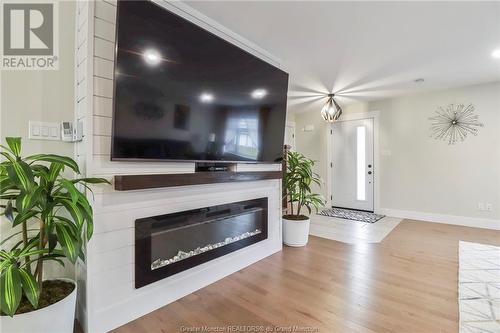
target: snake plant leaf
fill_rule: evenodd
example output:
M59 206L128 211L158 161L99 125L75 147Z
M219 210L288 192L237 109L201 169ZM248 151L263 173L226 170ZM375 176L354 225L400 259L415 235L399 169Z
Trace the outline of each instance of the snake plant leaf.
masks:
M49 174L47 179L47 183L51 183L50 184L54 183L60 174L64 169L64 165L60 163L51 163L49 169Z
M66 257L73 263L75 263L79 253L80 247L79 243L69 225L57 223L55 227L59 242Z
M19 305L21 299L22 291L22 287L20 282L19 269L14 265L10 265L1 272L0 279L0 310L6 314L12 317L15 313Z
M86 239L89 240L90 240L93 234L94 224L93 226L93 221L87 221L86 228Z
M1 155L5 157L8 161L1 162L3 163L1 164L6 163L14 163L16 159L17 158L13 155L3 151L1 151L0 154ZM0 146L1 147L7 150L8 149L5 146L1 145ZM10 150L10 149L8 150L9 152Z
M0 194L2 194L8 191L9 190L17 188L10 178L6 175L2 175L1 177L0 175Z
M22 160L17 160L17 161L6 166L6 168L9 178L14 182L16 186L25 191L28 192L30 191L34 181L34 176L32 171L28 164Z
M39 285L36 280L34 276L30 272L25 269L19 269L19 274L21 282L22 288L26 297L36 310L38 306L40 292Z
M51 154L37 154L39 155L35 155L27 157L26 160L31 161L42 161L52 163L56 163L61 164L70 168L74 171L78 173L80 173L78 165L74 160L68 157L64 156L57 155Z
M35 206L38 202L40 199L43 189L42 187L38 187L33 191L27 192L27 193L23 191L17 196L16 201L16 207L19 213L23 213L29 210Z
M59 181L61 188L65 189L70 196L71 198L72 204L76 204L81 193L82 192L79 192L71 181L64 179L60 179Z
M47 166L43 165L35 164L34 166L32 163L31 168L35 175L36 176L37 176L43 181L47 181L49 177L49 169Z
M64 206L64 207L68 212L71 216L76 224L80 226L84 223L84 217L78 205L74 205L70 199L64 198L59 198L58 197L57 202Z
M38 211L32 210L28 210L30 211L25 211L27 212L17 214L13 222L12 226L14 227L18 225L23 222L24 222L37 215L38 213Z
M12 153L17 157L21 156L20 155L21 149L21 138L19 137L6 137L6 141Z

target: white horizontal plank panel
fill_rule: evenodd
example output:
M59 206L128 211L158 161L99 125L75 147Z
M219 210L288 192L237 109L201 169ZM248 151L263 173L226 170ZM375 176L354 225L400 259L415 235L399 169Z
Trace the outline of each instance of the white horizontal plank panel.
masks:
M203 197L212 196L217 197L217 193L221 192L226 193L230 200L235 198L238 193L255 192L261 193L262 197L266 196L266 191L272 191L279 192L281 180L261 180L263 181L239 182L202 185L173 187L158 189L154 189L130 191L114 191L111 187L105 186L113 193L104 193L100 194L95 191L94 210L95 215L103 213L118 212L127 210L140 208L148 210L158 206L168 206L170 202L180 202L184 201L183 197L191 197L191 200L202 200ZM195 203L192 208L200 208Z
M101 253L110 251L129 246L134 246L135 238L133 230L129 229L125 229L121 230L117 230L113 232L97 234L93 236L88 245L92 248L92 254L97 255Z
M93 161L93 176L101 176L133 174L143 174L147 173L152 174L160 174L164 173L168 174L179 173L187 173L194 172L194 163L190 162L185 163L173 162L146 162L120 161L110 161L110 156L94 156Z
M120 307L123 302L128 304L138 299L142 299L143 294L146 293L156 301L158 295L154 295L153 291L166 288L172 289L179 288L182 283L178 283L184 281L188 281L192 282L198 280L210 279L210 276L214 274L216 269L218 273L222 267L237 265L233 271L237 271L238 264L243 264L242 268L256 261L248 261L244 260L256 254L256 258L262 253L268 251L272 254L280 250L279 245L273 247L271 242L264 241L259 243L250 245L250 246L231 253L228 258L224 257L220 257L191 269L180 273L139 289L135 289L134 280L128 281L123 281L129 279L120 279L120 283L116 283L111 286L106 286L106 282L101 283L96 282L95 286L97 290L93 299L96 304L109 304L108 309L116 307ZM126 274L127 267L116 271L122 274ZM110 278L117 273L109 275ZM99 281L101 277L97 277L97 281Z
M121 267L128 265L134 264L135 260L135 253L134 246L129 246L127 247L123 247L102 253L96 256L92 257L92 266L96 276Z
M136 219L207 207L234 202L254 199L267 196L269 201L274 200L271 195L273 191L278 191L273 187L269 188L265 187L259 187L258 190L254 189L244 190L234 188L224 187L219 186L208 189L202 187L198 188L198 193L187 192L191 195L183 195L182 190L178 189L170 189L163 192L164 198L157 200L151 200L144 205L139 204L135 205L129 205L128 209L121 205L114 208L109 207L120 200L110 200L109 195L120 196L121 193L107 194L104 195L96 193L94 205L95 209L94 226L94 233L96 234L117 231L115 230L129 229L133 230ZM209 190L211 195L206 194ZM268 202L269 205L274 202Z
M112 99L98 96L94 96L93 99L93 111L94 115L109 117L112 117L113 111L113 106Z
M106 40L99 38L94 38L94 54L95 56L114 61L114 43L112 43Z
M112 98L113 94L113 81L109 79L106 79L98 77L94 77L94 95L104 97Z
M95 2L95 14L94 12L95 17L106 21L115 24L116 20L116 12L117 8L111 4L107 2L101 1L103 0L99 0Z
M113 79L114 63L113 61L104 59L102 58L94 57L94 76L95 76L108 79Z
M125 285L129 286L133 286L135 280L134 271L134 263L129 263L129 264L116 268L103 272L100 274L93 274L93 286L95 290L99 293L103 293L118 286L122 286ZM129 247L133 249L133 246Z
M111 134L112 118L108 117L98 116L93 116L93 123L94 135L105 136L111 136Z
M93 138L93 154L96 155L107 155L108 160L111 152L111 137L107 136L100 136L94 135Z
M107 21L105 21L99 18L96 18L94 22L94 35L96 36L114 43L115 41L116 26L113 24Z
M101 275L93 275L93 287L95 287L95 296L93 300L96 304L118 304L124 301L138 297L142 294L150 289L154 289L159 285L163 285L166 287L171 284L184 279L190 279L193 275L197 275L198 272L205 272L205 274L210 274L214 266L221 264L227 261L232 261L231 258L227 258L223 256L180 273L139 289L135 289L135 276L133 263L108 271ZM254 251L261 252L263 247L270 247L271 241L266 240L249 246L231 253L229 256L237 257L245 255L253 250ZM111 284L107 281L114 281L115 283ZM132 258L135 259L134 255Z
M97 273L92 273L92 285L97 295L106 295L113 294L113 290L121 290L120 294L115 294L115 302L121 302L129 296L141 292L135 292L135 253L132 262L119 267L108 270L99 274ZM238 255L239 252L245 252L252 248L258 248L264 243L269 243L269 239L268 239L244 248L230 253L233 256ZM210 267L213 263L210 261L201 265L194 267L193 272L206 266ZM189 277L191 269L189 269L179 274L188 275ZM220 262L226 259L223 257L218 257ZM100 304L109 304L112 303L108 301ZM134 250L133 245L128 248ZM99 298L95 301L99 305ZM173 276L178 279L180 277ZM125 288L118 288L123 286ZM163 280L169 280L167 278Z

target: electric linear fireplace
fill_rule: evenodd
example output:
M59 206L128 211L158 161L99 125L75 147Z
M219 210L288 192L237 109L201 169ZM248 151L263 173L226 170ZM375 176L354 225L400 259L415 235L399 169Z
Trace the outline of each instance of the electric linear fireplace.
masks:
M268 238L268 198L262 198L250 200L226 204L169 214L138 219L135 222L135 287L138 288L175 274Z

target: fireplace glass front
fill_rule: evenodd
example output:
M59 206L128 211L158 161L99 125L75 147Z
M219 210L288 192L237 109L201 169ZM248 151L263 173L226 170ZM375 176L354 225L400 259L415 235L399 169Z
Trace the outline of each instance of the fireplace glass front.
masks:
M267 239L267 198L261 198L226 204L169 214L138 219L135 223L135 286L138 288L153 282L180 272L265 239Z

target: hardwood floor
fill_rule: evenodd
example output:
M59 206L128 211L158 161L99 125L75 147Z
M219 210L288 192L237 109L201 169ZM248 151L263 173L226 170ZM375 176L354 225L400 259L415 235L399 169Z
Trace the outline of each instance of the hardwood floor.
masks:
M265 327L288 327L295 325L308 328L310 332L426 332L458 332L457 276L458 266L458 240L500 245L500 231L489 230L404 220L379 244L348 244L311 236L310 242L306 248L295 248L285 247L283 251L240 271L158 310L116 329L114 333L159 332L185 332L194 327L218 327L226 332L238 332L227 325L263 325L264 329L256 332L265 332Z

